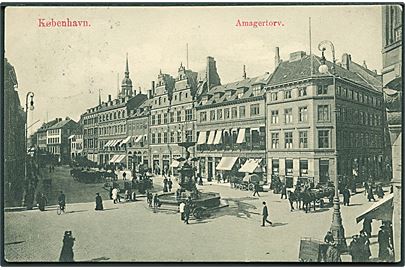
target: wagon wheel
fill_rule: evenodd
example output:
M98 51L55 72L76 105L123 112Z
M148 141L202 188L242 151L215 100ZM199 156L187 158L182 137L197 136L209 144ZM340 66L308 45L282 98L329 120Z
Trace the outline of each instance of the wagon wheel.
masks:
M245 190L244 184L240 184L239 187L240 190Z
M193 211L193 216L197 219L201 219L205 211L203 207L196 207Z
M255 190L254 189L254 184L252 183L251 182L248 186L248 190L251 191Z

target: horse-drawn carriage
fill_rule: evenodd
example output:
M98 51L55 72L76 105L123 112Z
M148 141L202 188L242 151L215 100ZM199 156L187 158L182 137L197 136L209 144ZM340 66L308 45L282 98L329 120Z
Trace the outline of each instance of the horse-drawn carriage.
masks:
M297 208L305 210L306 213L310 211L312 206L315 212L317 203L321 209L324 207L324 199L327 197L329 204L333 204L334 190L333 184L327 183L323 185L319 183L316 187L312 188L308 185L297 185L293 192L289 192L289 196L291 200L296 202Z
M264 189L263 187L267 184L265 180L264 182L261 177L259 175L255 174L250 174L245 176L241 179L242 178L234 178L233 181L233 187L237 189L253 191L255 188L256 184L259 188L258 192L259 191L263 191Z
M101 183L110 180L112 181L117 180L117 175L111 171L108 171L90 168L85 169L83 168L76 168L78 167L71 169L70 173L72 177L73 177L75 181L86 183Z

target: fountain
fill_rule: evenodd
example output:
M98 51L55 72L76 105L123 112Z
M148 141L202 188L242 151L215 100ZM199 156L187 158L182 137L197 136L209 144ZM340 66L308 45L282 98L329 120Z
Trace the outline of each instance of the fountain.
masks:
M192 162L198 161L198 158L190 158L190 153L188 148L194 146L196 142L185 142L177 144L185 148L186 156L181 158L177 159L181 164L179 170L180 176L179 181L180 189L175 193L164 193L157 196L162 204L177 205L182 201L190 197L196 206L201 207L205 209L219 207L220 205L220 194L212 192L202 192L197 189L196 182L196 168L192 166Z

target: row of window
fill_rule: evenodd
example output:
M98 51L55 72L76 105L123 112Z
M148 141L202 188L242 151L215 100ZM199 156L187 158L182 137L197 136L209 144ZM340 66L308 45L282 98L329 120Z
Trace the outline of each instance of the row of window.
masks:
M382 106L382 99L360 92L341 86L336 86L336 95L342 97L356 101L373 106L378 107ZM293 91L298 91L298 97L302 97L307 96L307 87L299 87L297 88L271 92L271 101L277 101L279 98L279 93L282 92L284 100L293 99ZM316 85L316 95L328 95L328 85Z
M50 129L52 130L48 130L47 133L49 135L56 135L60 134L61 129Z
M107 113L103 113L97 117L98 116L86 119L83 120L84 125L88 125L95 124L107 121L121 119L125 119L126 115L126 114L125 110L118 110L120 111L116 111Z
M174 112L166 113L151 115L151 125L158 125L171 123L182 122L183 118L183 111L178 111ZM185 112L185 121L192 121L193 119L193 113L192 109L186 109Z
M58 146L48 146L48 152L52 153L53 154L60 154L60 147Z
M54 137L56 138L48 138L47 140L47 144L59 144L60 142L60 138L58 137Z
M382 125L382 115L380 114L376 114L360 111L355 109L347 108L343 106L338 106L337 111L337 121L348 122L350 122L354 124L366 125L371 126L378 126Z
M165 105L168 98L165 96L161 97L155 98L154 103L156 105ZM176 101L178 100L179 102L182 101L183 94L182 92L178 92L173 94L173 100ZM185 98L187 99L189 96L188 92L185 92L184 95Z
M121 134L125 134L127 131L127 126L124 124L120 125L110 126L103 127L100 127L98 130L99 135L110 135Z
M173 143L178 143L183 142L183 138L182 133L181 131L174 132L176 131L172 131L170 132L164 132L152 133L151 136L151 143L154 144L159 144L164 143L162 144ZM186 130L185 133L185 138L186 142L189 142L193 141L193 134L192 130Z
M96 139L84 139L83 144L85 149L86 148L96 148L98 145L98 139L94 138Z
M318 105L317 110L318 110L317 119L319 122L323 122L330 121L329 105ZM308 108L309 107L305 106L303 107L299 107L298 109L298 113L297 117L299 122L305 123L308 122ZM293 123L293 108L287 108L283 110L284 114L284 122L285 124L289 124ZM272 110L271 112L271 116L270 120L271 124L279 124L279 110Z
M373 147L379 148L383 147L383 142L381 139L382 135L374 133L357 132L351 131L338 131L337 137L338 148L345 147L351 148L356 147L370 147L375 148Z
M281 148L288 149L297 148L308 148L308 131L298 131L298 145L294 144L294 140L293 131L285 131L284 134L284 141L280 141L280 132L271 132L271 149L277 149ZM318 130L318 148L330 148L330 139L329 130Z
M209 120L211 121L227 119L245 118L246 116L246 106L242 105L238 107L236 107L212 110L209 111ZM251 105L250 106L250 116L256 116L260 114L260 105L258 104L253 104ZM207 116L208 116L206 111L202 111L201 113L200 111L200 122L205 122L208 120Z

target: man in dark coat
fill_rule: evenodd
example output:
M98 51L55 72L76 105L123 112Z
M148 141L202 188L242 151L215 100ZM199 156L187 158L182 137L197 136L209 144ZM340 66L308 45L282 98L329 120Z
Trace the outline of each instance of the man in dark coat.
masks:
M352 238L352 241L350 242L349 249L349 254L351 255L352 261L353 262L361 262L362 260L362 256L361 244L359 241L359 237L358 235L354 235Z
M167 183L168 185L168 190L170 193L173 185L173 183L171 179L172 178L169 178Z
M263 202L262 218L262 226L264 227L266 222L270 224L271 226L272 224L272 222L268 220L267 219L268 215L269 217L268 210L266 203L267 202Z
M286 184L284 184L282 185L281 194L281 198L282 200L285 196L285 199L287 199L287 189Z
M103 210L103 204L102 199L99 193L96 193L96 206L95 210Z
M380 226L381 229L378 234L379 251L378 256L381 261L389 261L390 259L390 252L391 248L390 243L389 232L385 226Z
M72 232L70 231L65 231L64 237L63 240L63 244L59 260L59 262L74 262L74 256L73 247L75 239L75 238L72 237Z
M58 204L61 210L62 211L64 212L65 211L66 199L65 195L62 190L61 192L60 190L60 193L58 197Z
M192 201L190 197L186 200L184 210L184 222L185 224L189 224L189 219L191 211L192 203Z
M325 262L341 262L340 252L339 251L337 247L337 243L334 242L329 244L325 255Z
M334 242L334 238L332 232L330 231L328 231L324 238L324 242L327 243L332 243Z
M348 190L347 185L342 192L343 194L343 203L345 206L349 206L350 202L350 195L351 197L349 189Z
M38 208L39 206L40 211L45 211L45 207L47 203L47 199L43 193L42 193L40 198L39 199L38 206L39 204Z
M258 196L259 197L260 197L259 192L258 194L259 188L259 187L258 183L254 183L254 191L253 195L254 197L256 193Z
M368 189L368 198L367 196L369 203L371 200L376 201L375 197L374 199L373 188L371 184Z

